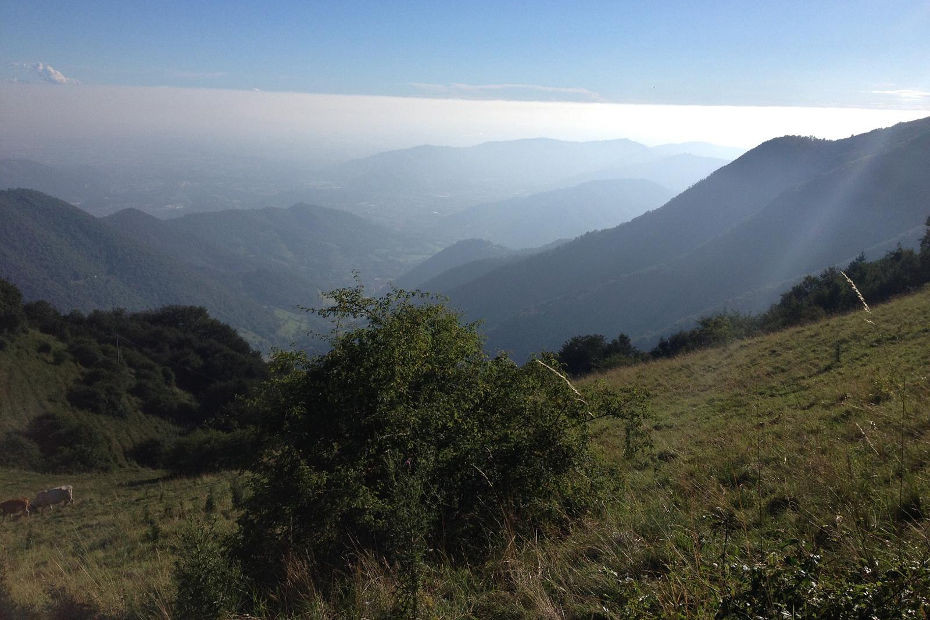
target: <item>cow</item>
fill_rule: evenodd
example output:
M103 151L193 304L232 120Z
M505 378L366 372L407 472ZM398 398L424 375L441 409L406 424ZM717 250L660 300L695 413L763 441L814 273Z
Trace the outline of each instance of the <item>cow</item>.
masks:
M26 498L20 498L18 499L12 499L0 503L0 511L4 520L7 515L15 515L20 513L24 513L28 517L30 513L30 501Z
M64 503L73 504L73 489L71 485L66 485L40 491L32 502L32 506L40 510L45 507L64 502Z

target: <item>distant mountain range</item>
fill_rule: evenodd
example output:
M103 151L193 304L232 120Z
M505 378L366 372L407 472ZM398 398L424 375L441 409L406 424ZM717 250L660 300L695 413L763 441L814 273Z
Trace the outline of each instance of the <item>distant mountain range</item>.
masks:
M454 231L459 235L485 239L495 243L514 248L527 248L541 246L560 238L573 238L586 232L615 226L662 205L674 196L673 192L655 183L640 179L611 179L586 182L575 186L508 200L471 207L439 220L436 225L436 237L441 237L441 231Z
M0 276L20 287L26 300L45 299L64 311L119 307L134 310L173 304L201 305L248 336L253 343L267 349L270 345L285 346L294 340L305 344L309 318L296 307L319 305L321 292L352 283L352 271L357 269L368 284L379 286L431 253L434 247L349 214L326 208L297 205L287 209L272 208L199 214L163 221L137 210L126 210L105 218L96 218L61 200L32 190L7 190L0 193Z
M713 152L718 154L739 152L697 143L650 147L625 139L588 142L571 142L540 138L486 143L470 147L423 146L388 152L348 162L321 172L320 177L329 185L307 188L295 195L314 203L342 208L379 220L420 230L439 231L441 224L431 221L476 205L497 202L579 184L585 181L613 178L637 178L628 175L640 174L675 193L725 164L729 159L709 157L703 153ZM460 240L470 235L453 227L446 225L448 241ZM703 154L696 157L679 158L695 151Z
M390 283L444 293L471 320L482 320L489 350L506 349L522 360L533 351L557 349L568 337L584 333L629 334L639 346L654 344L660 335L685 327L698 316L725 309L762 310L799 277L851 259L861 252L872 256L919 238L930 209L930 118L836 141L786 137L765 142L673 198L653 181L613 179L578 180L607 170L644 170L667 159L691 162L694 174L708 171L695 163L711 150L683 157L676 146L651 148L628 141L579 143L539 140L492 143L464 149L425 147L382 154L328 171L343 185L314 188L358 212L377 214L381 224L345 211L308 205L199 213L161 221L140 210L127 210L99 219L51 196L28 190L0 191L0 276L16 284L28 299L47 299L63 310L120 307L139 309L174 303L203 305L218 318L233 325L258 346L287 345L311 346L304 332L321 327L295 307L319 305L321 292L351 283L353 269L375 290ZM81 171L73 168L67 175L8 160L0 165L0 180L18 176L75 194L81 191ZM623 224L564 240L586 229L612 225L633 217ZM431 213L440 203L449 207L440 214ZM107 184L88 181L86 191ZM380 202L351 202L376 196Z
M799 276L851 259L861 252L877 254L899 243L913 244L930 212L930 118L835 141L793 137L774 139L757 147L659 208L612 229L590 233L549 251L508 263L454 287L442 287L443 274L433 280L470 319L483 319L490 349L508 349L521 359L532 351L556 348L571 335L596 332L612 336L624 331L641 344L652 344L658 336L705 313L725 308L762 309Z
M443 217L470 207L606 179L645 179L669 189L672 195L704 177L737 155L740 150L700 143L650 147L628 140L573 142L545 139L485 143L470 147L423 146L382 153L313 171L290 164L252 160L246 155L218 160L179 151L152 163L145 159L106 164L54 165L23 159L0 159L0 188L29 188L55 195L99 217L132 207L164 219L194 213L273 206L284 207L301 202L353 212L396 229L433 235L444 245L473 236L441 222Z

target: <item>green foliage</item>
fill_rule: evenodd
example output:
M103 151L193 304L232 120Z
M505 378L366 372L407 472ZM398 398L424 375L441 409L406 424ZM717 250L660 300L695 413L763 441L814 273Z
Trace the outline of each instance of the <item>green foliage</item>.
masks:
M151 438L138 443L127 451L127 456L139 465L152 468L160 468L166 466L166 453L167 451L164 440L159 438Z
M186 475L240 468L253 458L255 447L254 432L250 429L241 429L227 432L215 429L201 428L179 438L165 451L161 463L175 472Z
M176 594L173 609L176 618L195 618L208 620L226 617L237 603L237 574L227 561L219 536L211 525L191 522L181 533L177 560L173 576Z
M816 276L808 276L781 296L780 300L761 315L753 316L730 312L700 318L695 328L678 332L662 339L650 353L653 358L669 357L694 350L725 344L733 340L772 332L792 326L820 320L827 316L862 308L862 301L842 273L850 278L868 303L884 302L894 296L912 292L930 280L930 227L921 241L920 254L898 247L876 261L866 261L862 254L841 271L833 267L827 268Z
M9 334L14 334L25 327L26 319L25 313L22 306L22 297L20 291L14 286L5 280L0 279L0 335Z
M26 433L26 437L37 445L42 454L41 469L54 472L73 471L104 471L114 468L117 459L114 449L98 431L71 414L51 413L34 418Z
M557 355L559 361L569 374L576 376L584 375L596 370L603 370L633 363L644 359L644 355L631 342L629 337L625 334L621 334L608 343L603 335L597 334L589 334L571 338L563 344Z
M730 565L730 576L716 616L722 618L767 617L848 618L923 618L930 607L930 564L925 560L899 560L880 567L877 561L859 566L846 566L840 575L832 574L824 567L821 555L801 550L783 555L771 554L762 562Z
M210 317L203 308L178 306L131 314L121 310L95 311L86 316L74 311L64 317L44 301L27 304L22 314L27 325L46 334L29 346L42 355L41 365L75 363L59 371L48 371L51 377L62 373L64 391L55 401L65 401L70 409L42 406L30 429L18 428L27 435L4 439L11 451L4 461L18 466L63 471L71 462L80 470L105 469L125 460L119 450L136 463L154 467L167 467L186 474L239 466L250 451L248 411L236 400L266 375L266 364L232 328ZM150 430L133 436L134 446L120 438L108 442L97 430L78 431L80 424L71 412L123 419L130 425L137 424L141 413L170 422L156 426L161 429L181 427L156 439ZM33 458L31 441L40 442L42 459ZM10 287L9 299L19 296L16 287ZM186 435L175 442L178 430ZM47 431L58 440L42 436ZM112 440L114 433L104 433Z
M505 357L485 358L474 325L462 325L455 313L423 296L397 291L377 299L367 298L360 287L330 292L335 305L319 312L348 328L332 337L332 352L314 359L297 352L277 354L271 364L271 376L254 403L260 411L261 443L249 499L245 500L236 546L243 569L253 584L266 591L280 583L289 558L311 558L317 578L347 567L359 550L369 550L400 566L403 593L400 612L413 613L421 568L435 557L484 558L506 534L531 534L593 507L602 489L597 464L589 449L589 421L603 416L628 420L628 446L631 457L643 447L644 395L635 390L578 394L551 366L533 361L521 368Z
M36 469L42 466L42 454L35 442L16 432L7 432L0 440L0 466L22 469Z

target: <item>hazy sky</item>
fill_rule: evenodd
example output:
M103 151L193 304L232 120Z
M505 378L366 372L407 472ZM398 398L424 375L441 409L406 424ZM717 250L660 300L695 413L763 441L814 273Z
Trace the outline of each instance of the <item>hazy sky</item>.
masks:
M48 133L49 125L75 134L83 124L142 128L156 133L178 126L252 133L271 128L295 141L324 137L349 143L368 130L372 146L402 146L410 142L458 143L536 135L581 139L629 137L650 143L698 139L746 147L783 132L833 137L930 114L930 11L929 1L601 2L411 1L180 2L0 0L0 123L17 125L17 136ZM43 95L12 82L46 82L69 91ZM247 94L255 88L270 94L263 100ZM94 107L112 118L93 119ZM165 87L146 95L140 87ZM394 136L381 144L373 135ZM310 97L305 94L357 97Z

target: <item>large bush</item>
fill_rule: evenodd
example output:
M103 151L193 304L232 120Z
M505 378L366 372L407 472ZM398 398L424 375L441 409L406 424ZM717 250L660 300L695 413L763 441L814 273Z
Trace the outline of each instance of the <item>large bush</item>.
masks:
M37 445L42 454L41 469L52 472L95 471L104 471L114 468L117 458L113 448L102 434L73 415L66 413L48 413L35 418L31 422L26 432L25 436Z
M23 329L26 325L26 317L22 305L22 296L19 290L15 286L0 278L0 335L7 334L14 334Z
M605 416L624 417L629 454L643 446L643 396L636 391L579 393L548 364L532 361L521 368L505 357L486 358L474 325L463 325L457 315L435 301L399 291L378 299L366 298L360 288L333 291L334 306L320 312L343 325L362 322L334 336L330 353L316 358L300 353L280 353L273 359L270 377L256 401L262 445L255 465L252 492L239 522L237 554L251 587L265 592L279 586L289 562L308 562L319 577L348 566L358 551L372 552L395 564L406 577L405 590L416 591L417 567L432 557L473 558L485 556L503 534L533 533L591 507L600 490L597 464L589 449L589 421Z

